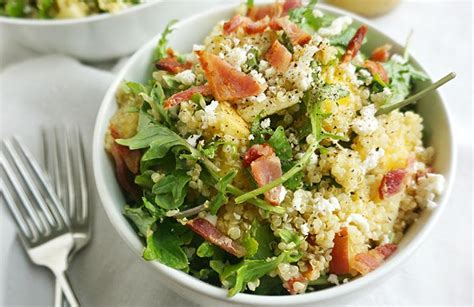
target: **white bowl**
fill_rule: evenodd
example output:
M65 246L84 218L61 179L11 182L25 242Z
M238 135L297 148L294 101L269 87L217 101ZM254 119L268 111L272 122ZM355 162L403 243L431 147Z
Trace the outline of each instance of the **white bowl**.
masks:
M155 0L133 6L115 14L106 13L74 19L48 20L4 17L0 17L0 26L5 34L16 41L21 45L41 53L59 53L71 56L85 61L94 62L113 59L127 55L135 51L164 28L167 23L173 16L162 17L167 9L160 0Z
M349 299L349 294L357 294L370 285L375 285L376 280L382 281L381 277L387 275L401 265L402 261L409 257L425 238L444 209L453 182L456 156L448 113L439 92L435 91L426 97L416 105L418 111L424 119L425 129L425 143L436 148L436 160L434 166L437 171L445 176L447 185L443 195L437 200L438 206L435 210L425 210L417 222L412 225L399 245L398 251L379 268L363 277L354 280L346 284L316 292L293 296L262 296L246 294L239 294L229 299L226 290L208 284L182 272L172 269L157 262L148 262L156 269L162 280L178 293L196 302L209 304L213 302L221 306L225 303L236 303L258 305L285 305L325 303L333 302L341 303ZM124 79L134 81L145 82L150 74L152 53L158 37L156 37L136 52L118 75L105 96L97 117L93 143L93 161L96 184L104 207L113 225L139 258L144 247L141 240L121 212L125 200L115 178L113 163L104 150L104 137L110 119L116 110L115 94L119 85ZM236 6L232 5L205 12L178 23L170 39L170 46L179 51L189 51L193 43L200 43L218 21L231 17ZM368 21L341 10L322 5L318 5L323 11L337 15L350 15L358 23L369 24L368 43L364 48L372 49L385 43L393 44L395 52L403 51L401 45L373 26ZM424 70L413 58L412 63L419 69Z

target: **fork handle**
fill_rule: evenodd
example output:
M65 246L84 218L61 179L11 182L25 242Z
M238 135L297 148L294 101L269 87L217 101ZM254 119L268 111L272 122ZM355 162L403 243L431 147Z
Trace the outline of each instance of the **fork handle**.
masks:
M71 307L76 307L80 306L77 298L74 292L71 287L68 279L67 276L64 271L56 273L56 277L55 298L55 307L63 307L63 302L62 298L63 292L66 298L66 299Z

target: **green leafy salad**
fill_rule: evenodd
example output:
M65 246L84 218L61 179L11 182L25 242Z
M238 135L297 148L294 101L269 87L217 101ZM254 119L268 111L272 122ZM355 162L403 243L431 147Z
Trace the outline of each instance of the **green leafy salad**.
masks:
M444 177L432 171L433 148L424 147L422 140L423 119L410 108L383 113L384 108L401 103L412 91L413 82L427 80L427 76L410 65L407 55L391 54L391 46L384 45L372 50L360 49L370 38L370 30L364 25L356 25L350 17L325 14L315 7L316 0L304 6L300 1L289 0L255 7L252 2L240 7L232 18L218 23L201 45L195 44L191 53L181 54L167 46L173 23L163 32L154 54L152 75L147 83L124 82L117 94L118 110L111 120L106 139L106 148L115 162L117 180L128 200L123 212L144 242L143 259L157 261L218 287L226 288L230 297L242 292L263 295L301 294L339 285L375 269L394 253L405 231L425 208L431 208L442 191Z

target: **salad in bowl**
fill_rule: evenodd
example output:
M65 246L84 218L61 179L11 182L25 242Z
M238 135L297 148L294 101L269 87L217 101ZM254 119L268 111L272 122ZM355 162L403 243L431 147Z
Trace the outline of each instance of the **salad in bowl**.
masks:
M229 297L242 292L261 295L283 295L313 292L349 282L376 269L395 253L408 228L424 211L436 208L436 197L442 193L445 179L432 166L435 155L434 149L423 145L423 119L412 107L396 108L412 92L414 81L427 80L427 76L412 65L407 54L393 54L388 43L363 53L369 30L366 25L354 26L352 18L346 16L336 17L318 10L314 0L304 6L297 0L257 6L250 2L239 7L234 16L217 24L202 43L194 45L191 53L180 53L167 44L172 24L163 32L154 53L154 62L148 82L140 83L125 80L116 94L118 109L111 119L105 138L105 148L114 161L117 180L128 200L122 211L144 241L143 259L157 261L213 285L227 289Z

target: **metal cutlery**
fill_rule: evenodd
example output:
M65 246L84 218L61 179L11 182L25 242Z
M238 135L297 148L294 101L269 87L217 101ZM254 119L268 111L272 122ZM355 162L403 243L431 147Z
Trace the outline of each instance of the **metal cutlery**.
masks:
M57 195L61 201L72 224L70 224L74 241L74 247L70 255L68 260L71 261L75 254L85 246L89 242L90 236L90 229L88 199L87 178L83 146L80 133L78 127L67 129L53 129L43 130L43 146L46 169L50 177ZM63 306L64 302L60 284L56 282L55 299L56 306Z
M68 257L74 246L74 238L70 231L70 222L67 213L41 169L32 156L15 137L10 140L5 140L1 142L0 163L0 190L17 226L19 236L24 247L32 262L36 264L48 267L55 275L57 281L71 306L79 306L79 303L70 285L65 272L68 267Z

